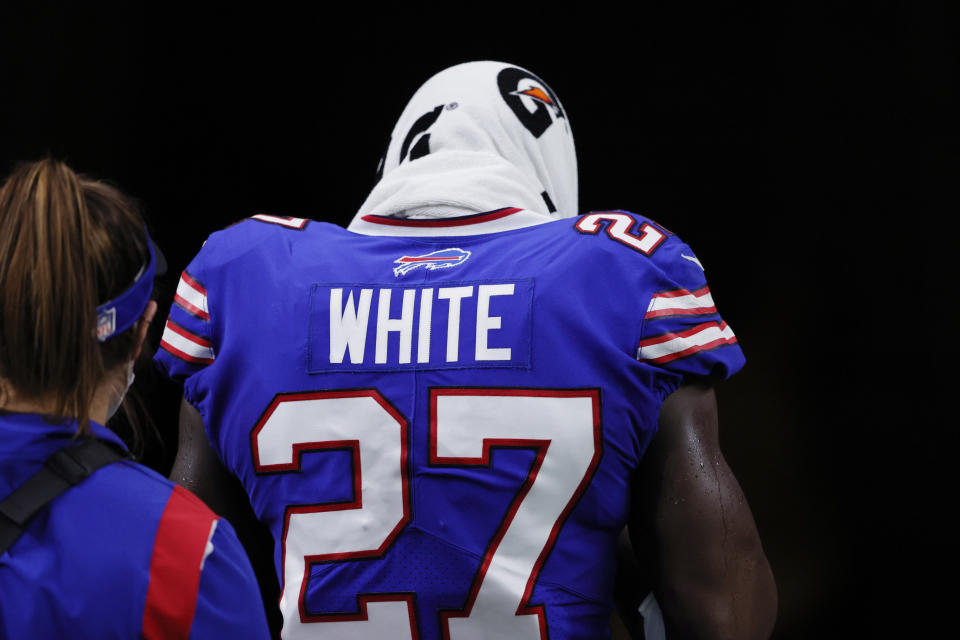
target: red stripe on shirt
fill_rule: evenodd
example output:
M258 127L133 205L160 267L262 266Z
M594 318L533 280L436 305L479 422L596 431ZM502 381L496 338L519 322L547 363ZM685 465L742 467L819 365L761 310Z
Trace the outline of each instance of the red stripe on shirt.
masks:
M507 216L522 210L518 208L506 208L496 211L445 219L404 219L375 215L367 215L362 217L362 221L391 226L424 227L430 228L463 226L493 221Z
M191 276L185 271L183 271L181 277L185 283L197 292L204 296L208 295L206 289Z
M707 307L683 308L676 307L660 309L660 310L649 312L645 315L645 319L651 319L665 317L680 316L703 315L711 315L717 312L715 305Z
M666 342L679 338L686 338L703 331L715 327L719 327L721 331L727 326L725 322L721 324L712 321L697 325L689 329L680 332L672 333L667 333L657 336L641 340L638 346L640 348Z
M215 360L208 358L204 358L190 355L178 349L164 340L161 340L160 347L166 351L180 359L190 363L206 365L212 364Z
M650 359L644 359L645 362L656 364L663 364L701 352L711 350L721 346L738 343L736 336L729 338L722 337L702 345L693 346L678 352Z
M653 298L667 298L680 297L690 295L697 297L700 297L709 292L709 286L704 286L699 289L692 291L685 289L681 289L658 292L654 294Z
M178 294L175 294L174 302L186 311L202 320L209 320L210 318L208 313L197 307Z
M428 257L409 257L405 256L397 260L397 262L407 263L430 262L459 261L463 259L462 257L458 256L446 258Z
M154 544L143 622L143 637L149 640L176 640L189 638L195 611L200 582L202 561L213 524L219 518L190 492L179 486L174 486L160 520Z
M666 307L653 311L648 311L645 316L645 319L651 319L680 316L707 315L713 314L717 312L715 305L688 308L680 307ZM654 295L650 306L652 307L657 299L665 301L675 298L691 296L695 298L701 298L710 294L708 286L704 286L692 292L686 289L681 289L659 292Z
M212 343L204 338L196 335L184 328L168 319L166 327L193 343L206 348L212 348Z

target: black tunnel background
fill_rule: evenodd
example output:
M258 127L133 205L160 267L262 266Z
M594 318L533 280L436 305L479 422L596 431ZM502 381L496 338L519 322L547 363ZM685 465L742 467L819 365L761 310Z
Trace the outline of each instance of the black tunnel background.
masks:
M129 6L66 9L38 2L4 6L0 27L0 168L6 174L20 161L52 155L91 175L109 179L138 198L171 267L160 289L161 307L169 305L177 276L210 232L256 212L347 223L371 187L393 123L415 88L438 69L470 59L501 59L526 67L547 81L560 97L574 131L579 156L581 211L621 208L649 214L696 248L724 317L736 331L749 364L720 389L722 446L753 508L780 590L780 613L775 638L924 635L944 622L948 590L936 587L949 550L942 514L953 505L950 463L958 438L947 405L956 358L953 237L947 229L958 165L956 7L945 3L876 2L862 8L849 3L726 4L709 10L640 8L638 17L596 13L548 16L489 13L468 33L430 17L329 17L321 8L298 14L269 8L250 13ZM143 461L166 474L175 451L179 388L143 374L136 386L160 432Z

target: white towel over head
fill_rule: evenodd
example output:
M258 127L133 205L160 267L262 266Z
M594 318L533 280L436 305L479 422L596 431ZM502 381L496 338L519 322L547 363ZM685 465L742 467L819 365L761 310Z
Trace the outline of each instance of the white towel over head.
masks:
M534 74L519 67L501 62L479 61L455 65L432 76L411 98L394 128L386 154L381 161L381 177L358 212L357 217L370 214L408 218L438 218L490 211L505 207L517 207L552 217L569 217L578 214L578 185L575 147L567 115L554 91Z

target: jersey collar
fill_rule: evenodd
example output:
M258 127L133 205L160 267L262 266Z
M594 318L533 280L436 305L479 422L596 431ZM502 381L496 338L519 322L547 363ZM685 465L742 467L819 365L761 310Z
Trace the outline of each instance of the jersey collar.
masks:
M372 214L356 217L348 227L350 231L364 235L387 236L454 236L477 235L505 231L532 226L552 221L550 217L512 206L487 212L444 218L416 219L407 219Z

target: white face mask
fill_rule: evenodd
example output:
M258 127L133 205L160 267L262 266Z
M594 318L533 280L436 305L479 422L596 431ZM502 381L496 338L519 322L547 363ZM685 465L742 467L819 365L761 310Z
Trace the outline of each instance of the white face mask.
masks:
M134 369L134 361L130 360L127 372L127 382L126 387L119 395L119 396L108 405L106 420L109 421L115 414L121 405L126 394L129 390L133 383L135 378Z

